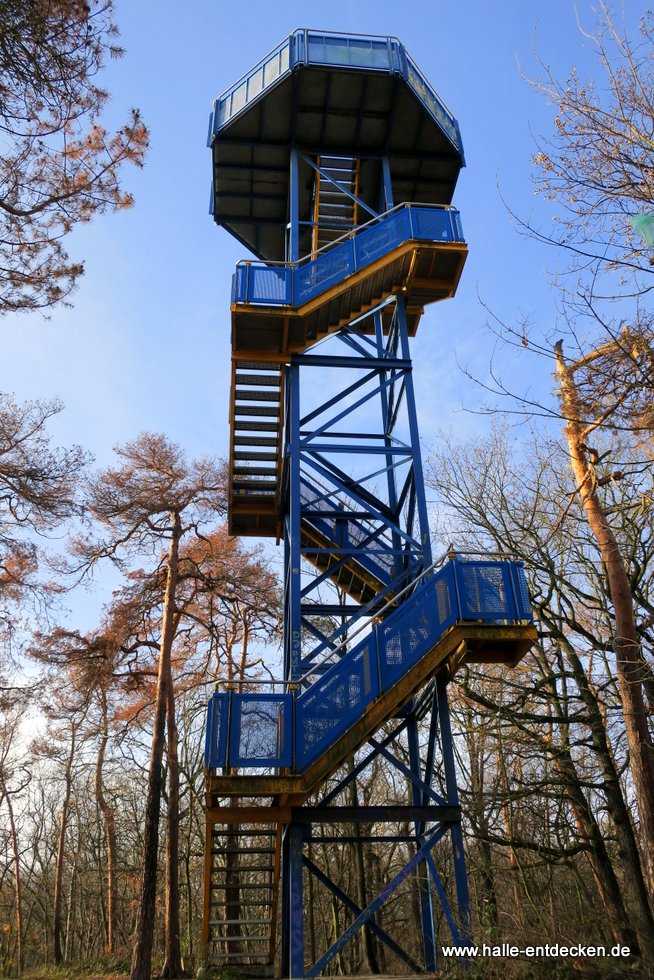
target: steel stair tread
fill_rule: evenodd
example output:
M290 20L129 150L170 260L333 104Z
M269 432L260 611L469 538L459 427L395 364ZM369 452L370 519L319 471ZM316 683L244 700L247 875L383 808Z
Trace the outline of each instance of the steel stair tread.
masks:
M236 385L249 385L271 387L279 389L280 385L280 380L279 375L247 374L243 374L237 372L235 376L235 381Z
M235 395L236 400L246 400L279 402L279 394L277 391L273 392L267 391L261 391L249 389L242 389L236 388Z
M238 414L250 416L275 417L279 416L279 406L273 407L265 406L237 405L235 407L235 413Z
M276 479L278 470L269 468L253 466L254 467L238 466L234 466L232 471L234 475L240 476L247 475L262 477L269 477Z

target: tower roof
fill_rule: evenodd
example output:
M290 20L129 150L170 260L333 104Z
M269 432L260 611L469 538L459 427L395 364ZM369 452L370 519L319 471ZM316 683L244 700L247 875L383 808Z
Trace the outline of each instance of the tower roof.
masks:
M388 156L394 202L450 203L464 157L458 123L396 38L328 33L302 29L289 36L214 102L208 139L213 155L212 212L216 220L263 260L283 260L289 208L289 159L292 145L309 158L324 154L361 157L362 161L360 196L376 208L382 179L381 156ZM309 212L313 176L310 164L300 162L299 215Z

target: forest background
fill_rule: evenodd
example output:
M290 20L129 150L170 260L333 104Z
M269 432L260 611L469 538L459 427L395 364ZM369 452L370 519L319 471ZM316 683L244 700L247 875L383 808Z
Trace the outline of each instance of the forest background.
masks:
M602 573L597 541L571 477L563 415L572 416L554 382L556 346L577 361L607 344L615 346L581 368L579 422L606 415L582 450L589 482L617 534L633 594L644 667L626 686L651 694L651 436L647 252L627 221L652 206L652 170L640 167L640 191L611 208L601 238L597 227L585 238L591 254L577 263L566 222L578 202L547 193L547 140L556 137L557 104L528 79L596 78L606 87L594 37L601 11L560 1L538 11L519 3L504 4L502 18L484 3L410 10L372 3L331 5L329 24L306 24L303 7L250 4L245 18L198 2L183 18L173 3L115 6L126 58L108 61L99 82L112 94L101 119L113 132L137 105L150 134L144 168L123 174L136 206L73 228L67 248L87 268L67 306L57 303L43 313L8 310L1 323L3 352L0 388L18 401L61 399L66 409L41 417L54 446L81 444L106 476L86 486L86 514L110 526L116 506L100 493L113 466L115 492L124 493L130 476L165 472L181 493L178 512L194 507L183 556L203 573L185 576L179 605L190 618L173 660L184 678L178 706L182 805L182 933L176 957L188 971L199 962L202 704L211 675L257 659L261 647L242 645L243 627L276 643L275 589L268 571L280 566L277 553L235 553L219 528L224 480L220 465L186 463L227 452L230 272L243 249L212 226L208 211L209 157L203 143L211 100L297 25L398 36L460 121L467 161L456 196L471 253L457 299L427 311L414 344L416 387L439 542L507 549L527 560L544 640L517 681L462 675L455 695L477 935L553 940L619 939L641 954L639 970L652 971L652 852L626 727L620 670L614 661L615 597ZM7 665L2 741L0 965L6 977L55 959L71 963L126 964L138 921L147 792L147 761L164 598L158 555L175 530L154 486L142 548L100 564L122 538L83 529L75 552L79 577L100 563L92 582L59 597L34 586L6 597L20 602L6 615ZM61 552L67 527L58 520L74 513L72 478L86 460L74 451L59 460L56 507L26 519ZM639 45L640 4L613 11L616 25ZM108 812L116 823L113 909L106 880ZM362 942L339 967L352 973L371 952ZM122 629L120 663L108 659L106 639ZM164 915L155 921L155 957L164 952ZM21 916L16 915L15 865L22 869ZM610 377L631 386L627 396L607 382ZM562 235L565 249L537 240ZM625 325L639 343L618 342ZM198 531L212 534L203 553ZM244 608L234 602L235 587L245 596Z

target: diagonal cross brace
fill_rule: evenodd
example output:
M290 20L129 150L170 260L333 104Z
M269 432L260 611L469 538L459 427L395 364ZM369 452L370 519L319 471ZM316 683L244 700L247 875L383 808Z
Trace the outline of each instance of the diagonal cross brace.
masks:
M320 881L345 905L359 917L364 911L305 855L303 862L310 872ZM414 971L422 972L421 967L372 919L366 926L370 931L374 933L401 959Z
M448 830L448 826L440 826L431 834L423 844L385 888L351 924L327 951L309 970L306 974L307 978L318 976L329 962L343 949L360 928L368 922L375 913L391 896L399 886L425 857Z
M447 805L448 801L441 796L415 773L414 773L386 748L371 737L368 742L376 748L378 752L407 778L418 791L421 791L425 806L427 804L427 797L431 797L438 805Z

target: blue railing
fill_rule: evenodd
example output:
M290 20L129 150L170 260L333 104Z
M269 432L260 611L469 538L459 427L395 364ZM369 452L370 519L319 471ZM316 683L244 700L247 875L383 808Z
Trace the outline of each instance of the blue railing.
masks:
M206 735L205 759L208 769L222 769L226 767L290 768L301 774L360 718L368 705L390 690L409 669L428 653L451 626L468 622L495 624L532 622L532 615L522 563L507 561L472 561L452 559L400 606L301 693L260 694L228 692L214 694L209 702Z
M227 124L300 65L316 65L357 70L375 71L402 76L434 120L442 129L457 150L463 155L462 141L456 119L421 73L397 38L317 32L300 28L289 36L214 102L209 128L209 145Z
M272 305L299 307L346 277L365 268L376 260L410 240L434 242L465 243L459 211L451 207L405 203L398 206L356 229L348 235L317 253L315 257L295 263L275 264L261 262L243 261L238 264L232 282L232 302L256 305Z

